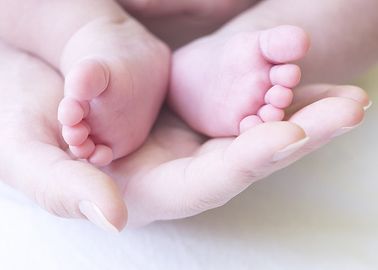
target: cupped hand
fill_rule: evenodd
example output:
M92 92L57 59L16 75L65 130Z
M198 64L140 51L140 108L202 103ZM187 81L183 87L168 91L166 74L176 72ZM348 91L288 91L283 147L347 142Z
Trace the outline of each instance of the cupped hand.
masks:
M88 163L74 160L66 152L67 146L63 142L57 119L57 112L58 104L63 94L63 80L53 69L35 58L0 43L0 80L1 84L0 99L0 179L15 188L25 193L42 207L54 214L62 217L77 218L87 218L104 229L112 231L119 231L126 225L127 213L123 197L118 188L109 176Z
M51 68L35 58L0 44L0 80L3 89L0 93L0 148L0 179L26 194L51 213L67 218L86 218L106 230L119 231L126 225L127 213L124 201L128 204L130 225L141 225L158 220L183 218L223 205L254 182L284 167L328 142L333 137L349 131L362 120L364 114L363 107L368 105L368 99L365 93L358 88L346 86L337 87L324 85L310 86L297 91L296 99L287 122L267 123L247 131L237 138L208 139L196 133L167 110L163 110L154 129L145 144L136 152L128 157L118 160L102 171L83 161L73 160L66 150L56 118L57 107L62 95L63 82L61 77Z
M351 130L363 120L365 107L369 105L368 97L361 89L351 86L311 85L296 90L295 101L289 112L287 121L266 123L251 129L236 138L226 138L208 139L194 132L168 110L163 110L157 123L148 140L141 149L130 156L117 161L104 170L117 181L124 196L129 210L129 224L135 226L143 225L158 220L166 220L188 217L225 204L231 199L255 182L292 163L324 145L334 138Z

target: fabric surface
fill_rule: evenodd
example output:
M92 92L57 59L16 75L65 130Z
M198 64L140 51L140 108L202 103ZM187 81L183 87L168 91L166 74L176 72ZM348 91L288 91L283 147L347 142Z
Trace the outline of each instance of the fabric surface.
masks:
M26 198L5 186L0 184L0 269L18 270L33 269L44 270L67 269L74 270L169 269L261 269L265 270L286 269L359 270L378 269L378 180L378 127L377 123L378 106L372 106L363 125L351 133L338 139L330 145L295 164L256 184L223 207L186 220L156 223L141 229L128 230L118 235L108 234L81 220L66 220L52 216L29 202ZM378 105L378 82L370 78L377 77L377 70L361 83L369 91L373 101Z

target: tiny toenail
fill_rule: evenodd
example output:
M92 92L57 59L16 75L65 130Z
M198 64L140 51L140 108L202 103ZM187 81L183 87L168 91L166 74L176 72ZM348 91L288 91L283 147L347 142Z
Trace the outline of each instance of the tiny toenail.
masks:
M294 143L275 153L272 159L273 162L276 162L284 159L290 156L301 149L302 148L307 144L310 139L309 137L306 137Z

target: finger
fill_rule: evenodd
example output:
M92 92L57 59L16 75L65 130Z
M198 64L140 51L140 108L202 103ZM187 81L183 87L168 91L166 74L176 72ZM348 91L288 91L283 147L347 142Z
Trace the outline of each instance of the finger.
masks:
M303 140L306 136L303 130L294 124L285 122L275 122L261 125L244 133L234 141L233 139L218 139L203 147L207 150L201 151L196 157L180 159L166 163L150 172L136 182L132 181L128 183L125 196L129 210L129 222L139 225L155 220L169 219L187 217L224 204L247 187L253 182L271 173L269 167L276 157L281 157L294 149L288 146Z
M311 139L306 147L278 165L278 167L284 167L288 165L319 148L320 148L336 137L351 131L357 127L363 121L364 113L372 104L366 92L359 87L347 85L343 86L333 85L316 84L303 87L297 90L294 103L291 109L292 113L288 117L290 122L296 123L302 127ZM313 117L316 113L316 118Z
M96 168L89 164L84 162L71 160L63 151L54 146L39 142L17 143L12 142L7 148L3 150L0 158L2 166L1 171L1 178L6 180L7 183L26 194L35 201L42 207L51 213L62 217L71 218L86 218L100 227L108 231L120 231L125 225L127 218L127 212L122 195L117 187L111 178Z
M310 140L306 146L282 163L282 166L293 162L323 146L335 138L351 131L358 127L362 123L365 112L364 107L359 103L349 98L335 97L330 97L318 101L298 111L291 117L289 121L301 126L310 138Z
M364 110L361 104L348 98L336 97L330 97L318 101L305 107L294 114L289 121L297 124L301 126L312 140L313 141L318 141L324 139L330 140L338 134L341 135L341 131L347 128L355 128L360 124L364 116Z
M315 84L297 88L294 91L294 99L292 105L287 112L287 118L290 118L291 115L296 112L300 109L319 100L330 97L342 97L351 99L361 104L363 107L367 108L372 104L366 92L357 86L347 85L341 85Z
M222 205L254 182L288 165L325 144L334 136L349 130L361 121L364 113L361 104L349 98L339 98L335 97L316 101L294 114L291 121L297 125L286 123L268 123L248 131L232 142L232 139L214 140L204 145L195 158L182 159L167 163L150 173L135 185L131 182L128 188L127 199L129 196L130 221L138 220L146 223L156 219L163 219L180 218L196 214L215 207ZM320 87L313 90L312 94L316 95L316 89L324 92L324 88ZM146 215L139 216L133 214L146 212ZM307 141L303 140L306 134L311 138ZM298 125L304 128L303 131ZM137 194L137 198L132 195Z
M55 214L64 217L85 217L100 226L109 230L121 230L127 220L127 212L121 194L112 179L97 169L83 162L74 161L63 151L57 147L62 141L59 135L59 129L55 114L58 103L62 93L62 80L57 73L43 63L32 57L5 45L0 44L0 70L0 81L7 91L1 91L1 113L0 121L1 125L0 178L38 202L42 207Z

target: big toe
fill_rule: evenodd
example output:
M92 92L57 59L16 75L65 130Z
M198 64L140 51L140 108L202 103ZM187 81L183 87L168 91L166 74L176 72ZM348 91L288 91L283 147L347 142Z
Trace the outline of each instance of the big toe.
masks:
M107 87L109 83L110 72L108 67L100 61L93 59L87 59L82 61L73 67L66 76L65 81L65 95L78 100L90 100L96 97L102 93Z
M310 40L308 34L301 28L294 26L287 25L283 25L263 31L260 36L260 47L263 54L265 58L269 61L273 63L283 63L295 61L300 59L304 57L308 50L310 46Z

